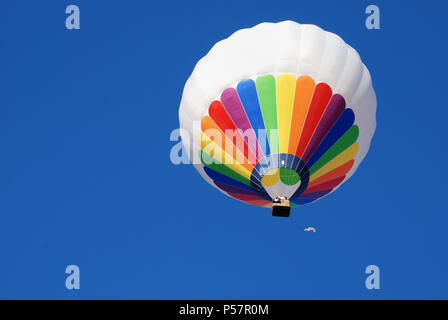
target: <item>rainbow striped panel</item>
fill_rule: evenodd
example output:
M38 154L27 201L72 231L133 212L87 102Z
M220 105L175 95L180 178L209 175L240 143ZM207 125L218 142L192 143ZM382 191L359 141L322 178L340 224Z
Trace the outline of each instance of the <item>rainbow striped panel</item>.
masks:
M200 156L205 172L218 188L232 197L250 204L268 207L277 196L289 199L293 205L301 205L312 202L326 195L341 184L352 167L358 150L359 127L355 124L355 115L342 95L333 92L332 88L326 83L315 83L314 79L304 75L297 78L288 72L277 75L265 74L252 79L245 79L221 92L220 99L210 103L208 114L203 117L201 123L202 132L199 137Z

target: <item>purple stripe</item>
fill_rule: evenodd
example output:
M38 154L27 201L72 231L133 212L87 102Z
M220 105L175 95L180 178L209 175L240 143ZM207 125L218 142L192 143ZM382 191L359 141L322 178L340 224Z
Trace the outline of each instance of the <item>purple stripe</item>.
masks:
M232 120L240 131L251 150L257 156L257 151L258 141L249 121L239 97L236 89L232 88L227 88L229 89L224 90L221 96L221 101L224 107Z
M332 191L334 189L327 189L329 190L325 190L311 193L303 194L302 194L299 196L295 198L299 199L316 199L324 196Z
M253 191L249 190L247 190L233 186L229 185L216 181L214 181L215 185L225 192L230 193L240 194L253 195L253 196L256 195Z
M335 94L331 99L327 107L325 112L320 121L312 137L302 158L306 162L312 155L318 147L330 130L344 110L346 105L345 100L340 94Z

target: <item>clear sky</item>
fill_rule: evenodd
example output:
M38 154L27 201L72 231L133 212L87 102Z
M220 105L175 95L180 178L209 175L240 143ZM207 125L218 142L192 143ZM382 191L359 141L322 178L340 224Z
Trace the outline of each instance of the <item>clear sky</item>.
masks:
M367 299L448 298L447 210L446 206L447 110L444 85L446 81L446 19L447 1L290 1L89 1L21 1L3 0L0 20L0 298L40 298L77 299L81 298L194 299L279 299L344 298ZM191 166L174 166L170 161L170 132L178 126L178 109L183 87L197 61L217 42L241 28L250 27L264 21L276 22L286 20L314 24L338 34L358 51L370 71L378 100L377 129L369 153L354 176L334 193L315 203L293 209L291 219L273 218L269 209L249 206L225 196L207 184ZM81 290L71 292L65 288L65 268L72 263L81 269ZM381 11L381 30L366 30L364 9L370 4L377 4ZM65 7L70 4L77 4L81 11L81 30L65 29ZM365 267L374 263L381 269L381 290L365 289ZM317 234L302 231L306 226L316 226Z

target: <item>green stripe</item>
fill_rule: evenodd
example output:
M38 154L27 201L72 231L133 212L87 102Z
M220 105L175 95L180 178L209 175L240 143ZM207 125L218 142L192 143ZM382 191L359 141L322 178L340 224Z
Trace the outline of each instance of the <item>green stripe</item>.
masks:
M300 177L298 173L295 171L288 168L280 168L280 178L283 183L289 186L295 185L296 184L300 181Z
M245 184L249 186L251 186L250 181L224 164L223 164L219 162L208 154L200 150L199 155L204 166L205 166L211 169L231 178Z
M354 143L355 143L359 135L359 130L358 126L354 125L323 155L312 167L310 170L310 175L317 171L330 161L349 147Z
M278 143L278 130L276 135L273 133L271 138L271 130L278 129L277 117L276 94L276 90L275 79L272 75L268 74L268 75L259 76L256 80L256 86L261 109L267 134L270 147L271 153L272 154L278 153L279 148Z

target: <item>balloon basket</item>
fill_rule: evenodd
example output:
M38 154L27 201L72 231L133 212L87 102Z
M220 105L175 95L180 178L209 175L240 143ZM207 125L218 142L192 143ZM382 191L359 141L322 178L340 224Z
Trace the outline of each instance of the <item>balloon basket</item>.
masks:
M276 199L273 201L272 210L272 215L276 217L289 217L290 215L290 201L286 199Z

